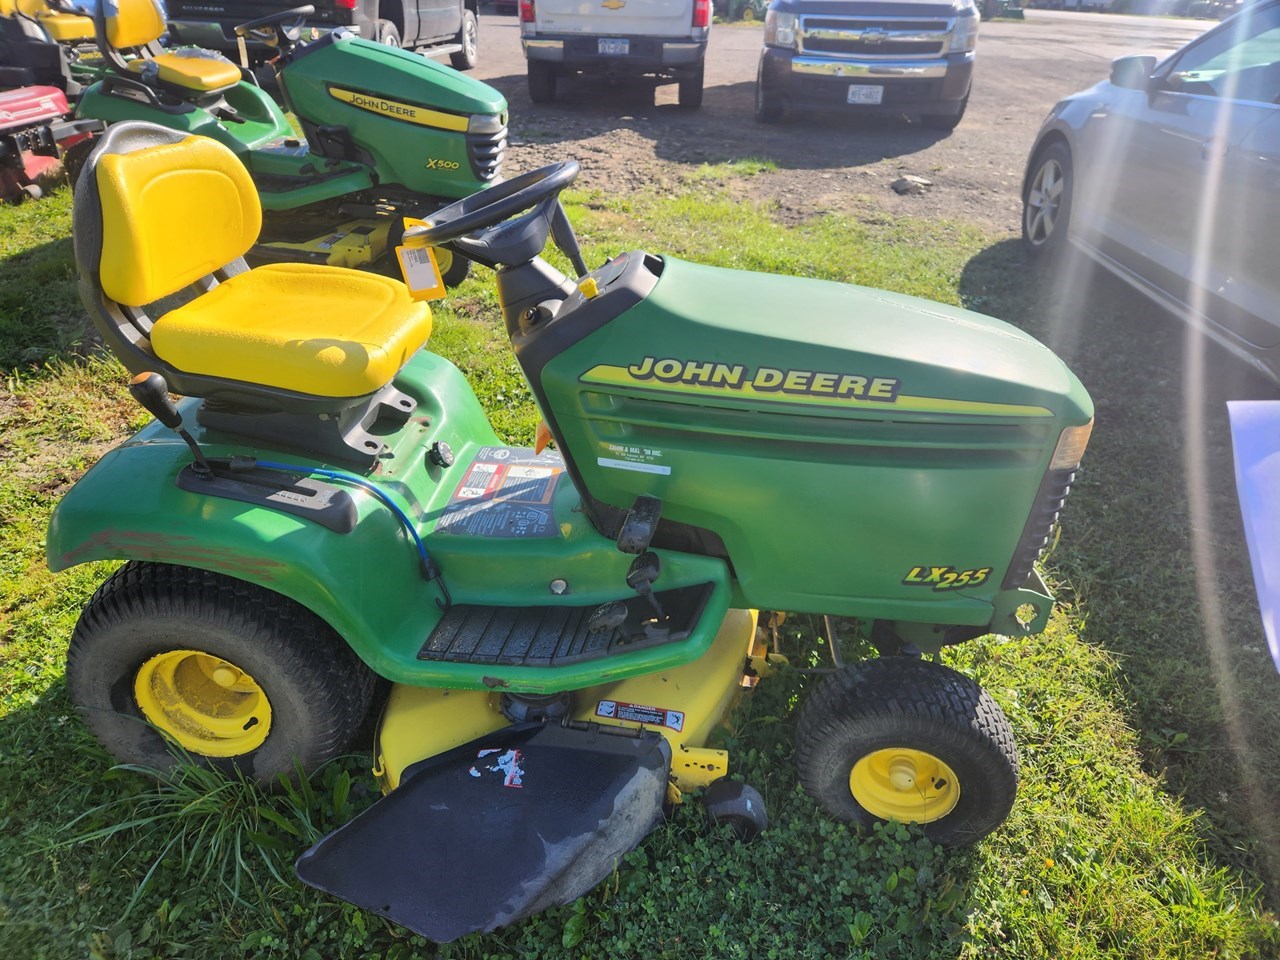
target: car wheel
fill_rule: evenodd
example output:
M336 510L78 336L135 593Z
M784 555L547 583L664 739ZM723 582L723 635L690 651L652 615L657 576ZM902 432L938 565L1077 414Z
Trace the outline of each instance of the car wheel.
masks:
M953 114L924 114L921 118L923 124L931 129L949 131L954 130L962 120L966 111L970 94L966 94L960 105L959 110Z
M377 21L377 41L382 44L399 49L402 45L399 31L395 24L388 20L382 19Z
M761 68L758 72L755 93L755 119L762 123L776 123L782 120L785 112L784 107L778 94L767 85Z
M969 846L996 829L1010 813L1018 787L1019 765L1011 729L1001 709L976 682L943 665L907 657L884 657L845 667L826 681L802 708L797 728L796 761L800 780L807 793L829 814L865 829L889 820L919 824L930 839L945 846Z
M1031 174L1027 179L1023 197L1022 236L1024 247L1032 254L1037 256L1058 254L1065 247L1070 220L1073 189L1073 174L1070 150L1064 142L1056 141L1039 151L1031 165Z
M540 61L529 61L528 66L528 90L531 100L535 103L552 103L556 97L557 75L553 64Z
M703 100L704 80L704 67L701 63L692 77L678 81L678 105L681 109L688 110L698 109L701 105Z
M326 622L295 602L256 585L206 571L157 563L129 562L112 575L93 596L78 621L68 651L67 688L89 728L116 760L163 773L176 764L175 743L197 764L227 770L235 768L263 785L296 773L295 763L307 774L342 751L366 717L376 678Z
M469 9L464 9L462 24L456 39L457 43L461 45L462 49L450 55L450 61L453 67L460 71L471 70L478 62L478 25L475 13Z

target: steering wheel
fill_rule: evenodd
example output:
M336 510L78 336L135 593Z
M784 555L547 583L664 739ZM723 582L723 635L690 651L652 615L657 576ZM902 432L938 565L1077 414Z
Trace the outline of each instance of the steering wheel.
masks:
M587 273L572 228L557 197L576 179L580 169L577 162L571 160L554 164L520 175L440 208L429 213L430 227L413 227L405 231L405 238L415 238L433 246L451 243L454 249L483 264L493 267L499 264L514 265L532 260L542 251L549 235L570 260L580 276Z
M575 180L579 172L579 164L571 159L522 174L495 186L479 191L430 213L431 227L410 229L405 236L424 240L431 246L455 240L484 228L493 226L537 205L552 201Z
M278 47L286 53L300 38L306 19L316 12L313 5L308 4L270 14L241 24L234 27L234 33L240 38L268 27L272 28L273 33L269 39L265 36L260 38L269 45Z

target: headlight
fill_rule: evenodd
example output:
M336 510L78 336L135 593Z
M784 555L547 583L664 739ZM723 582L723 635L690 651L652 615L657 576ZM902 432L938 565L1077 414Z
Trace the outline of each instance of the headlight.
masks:
M766 13L764 35L764 44L792 48L796 48L796 14L780 13L771 9Z
M471 115L467 130L468 134L494 134L501 133L505 127L505 115Z
M1081 462L1095 422L1091 419L1086 425L1063 429L1049 467L1050 470L1074 469Z
M971 52L975 49L978 35L979 19L977 12L973 5L970 3L956 8L956 27L951 43L950 52L955 53Z

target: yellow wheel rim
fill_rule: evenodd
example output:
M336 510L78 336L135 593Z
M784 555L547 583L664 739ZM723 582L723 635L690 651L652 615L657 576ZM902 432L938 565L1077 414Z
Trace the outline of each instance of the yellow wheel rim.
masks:
M190 752L211 757L232 757L248 753L265 743L271 724L271 708L264 691L250 675L224 659L195 650L174 650L154 656L143 664L135 677L134 688L135 699L144 717Z
M449 271L453 263L453 255L451 251L437 246L435 250L436 263L442 277Z
M849 783L854 799L870 814L884 820L894 819L903 822L932 822L943 818L955 808L960 796L960 784L953 770L940 759L926 752L907 748L889 748L876 751L860 759L850 773Z

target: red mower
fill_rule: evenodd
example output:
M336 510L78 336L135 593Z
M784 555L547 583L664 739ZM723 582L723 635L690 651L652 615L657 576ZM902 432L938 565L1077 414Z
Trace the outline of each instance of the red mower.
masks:
M100 121L70 119L71 109L63 92L52 86L30 85L0 91L0 198L7 202L19 202L27 197L38 198L43 194L36 181L41 175L49 173L61 162L67 151L77 143L88 141L104 128Z

